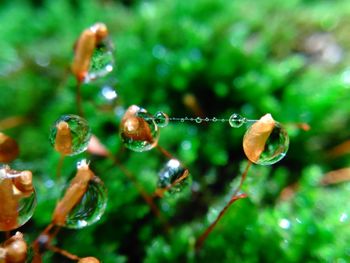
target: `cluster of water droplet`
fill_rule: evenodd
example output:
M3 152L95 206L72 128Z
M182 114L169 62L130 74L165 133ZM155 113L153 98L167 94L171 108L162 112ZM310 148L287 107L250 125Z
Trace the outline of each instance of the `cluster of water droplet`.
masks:
M86 150L91 136L91 131L87 121L79 116L70 114L68 115L64 115L59 118L52 127L50 133L50 144L54 147L56 151L60 152L62 155L66 155L70 156L78 154Z
M279 123L273 120L273 124L267 134L256 128L256 123L261 124L262 120L249 120L236 113L232 114L229 119L207 118L190 118L186 117L182 118L170 118L165 113L160 111L152 116L145 110L135 105L128 109L123 118L121 128L121 134L122 140L125 146L133 151L142 152L154 148L157 144L159 136L159 127L166 127L170 121L178 121L183 122L187 121L199 123L206 122L228 122L231 127L235 128L239 128L248 123L252 124L247 130L243 139L244 151L249 160L257 164L264 165L271 165L281 160L286 154L289 144L289 137L284 127ZM259 151L258 156L252 157L251 153ZM248 141L250 146L246 146ZM252 136L255 139L251 140Z

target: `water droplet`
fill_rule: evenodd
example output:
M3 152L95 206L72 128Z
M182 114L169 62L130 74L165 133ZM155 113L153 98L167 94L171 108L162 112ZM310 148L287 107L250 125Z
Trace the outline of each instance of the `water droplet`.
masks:
M231 127L235 128L239 128L240 127L245 123L246 123L246 118L243 117L238 114L235 113L231 115L229 119L229 123Z
M101 41L94 50L90 62L90 66L88 71L84 79L84 82L87 83L96 79L99 78L103 77L110 73L113 69L115 64L113 52L113 46L109 39L107 38Z
M168 115L163 112L157 112L154 116L154 120L156 124L160 127L165 127L167 126L169 122L169 118Z
M201 123L202 121L203 120L199 117L198 117L195 119L196 123Z
M68 215L65 222L65 227L73 229L79 229L91 225L96 222L100 220L105 210L107 202L107 191L101 179L95 176L89 183L87 190L83 196L81 200L73 209Z
M187 169L185 169L177 159L170 159L165 165L159 173L158 184L157 182L158 192L162 191L167 191L172 194L175 193L182 191L183 188L188 184L187 180L189 173Z
M101 90L101 94L105 99L105 100L110 102L114 101L117 97L118 96L114 88L110 86L106 85L104 86L103 86Z
M91 136L91 131L87 121L79 116L75 115L63 115L56 121L54 125L51 129L50 136L50 141L55 150L59 152L63 155L69 155L69 156L78 154L86 150Z
M15 140L8 136L3 133L0 132L0 162L4 163L8 163L16 159L19 153L19 148L17 143Z
M257 164L264 165L270 165L275 163L281 160L285 156L289 146L289 137L287 132L283 126L279 123L273 120L271 114L267 114L259 120L254 123L246 132L243 139L243 148L246 155L249 160Z
M32 184L32 175L30 171L16 171L11 169L7 166L3 166L5 167L0 168L0 231L9 231L17 228L25 224L32 216L34 212L36 205L36 194Z
M181 118L180 121L181 122L183 123L185 120L184 118Z
M281 219L279 222L279 226L284 229L289 229L291 225L290 221L286 219Z
M206 122L209 122L210 119L207 117L205 119Z
M153 116L147 113L147 111L135 105L131 105L128 109L124 115L121 122L120 131L121 139L125 146L129 149L137 152L141 152L150 150L156 146L158 142L159 136L159 129L154 120Z
M217 118L213 117L212 120L213 122L217 122Z

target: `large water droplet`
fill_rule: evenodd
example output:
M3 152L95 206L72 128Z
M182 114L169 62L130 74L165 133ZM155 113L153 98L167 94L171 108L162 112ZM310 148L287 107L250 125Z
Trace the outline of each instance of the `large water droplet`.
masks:
M98 44L96 48L95 48L90 61L90 66L88 71L85 77L84 82L86 83L105 76L111 72L113 70L115 62L114 60L113 49L114 51L113 45L110 41L110 39L106 38Z
M169 122L169 118L168 115L163 112L159 112L161 111L157 112L154 116L155 123L160 127L165 127L167 126Z
M185 169L177 159L170 159L165 165L159 173L158 181L157 186L158 187L157 191L161 196L163 192L167 191L172 194L174 193L181 192L183 188L187 185L188 185L188 177L189 173L187 169Z
M78 154L86 150L91 136L91 131L87 121L79 116L75 115L63 115L56 121L54 125L51 129L50 136L50 142L53 147L59 152L63 155L69 155L69 156Z
M18 171L12 170L7 166L0 168L0 231L10 231L15 229L25 224L32 216L34 212L36 205L36 194L32 184L32 176L31 172L27 171Z
M15 140L8 136L3 133L0 132L0 162L4 163L8 163L16 159L19 153L19 148L17 143Z
M240 127L245 123L246 123L246 118L243 117L238 114L235 113L231 115L229 119L229 123L231 127L235 128L239 128Z
M95 176L93 179L89 181L89 184L85 193L80 201L67 216L64 226L68 228L77 229L83 228L92 224L100 220L105 210L107 202L107 191L101 179Z
M156 146L158 142L159 136L159 129L154 120L154 117L147 113L147 111L135 105L131 105L128 109L124 115L121 122L120 131L121 139L125 146L129 149L137 152L141 152L150 150Z
M246 132L243 139L243 148L246 155L249 160L257 164L264 165L270 165L275 163L281 160L285 156L289 146L289 137L287 132L283 126L279 123L273 120L270 114L267 114L259 120L254 123Z

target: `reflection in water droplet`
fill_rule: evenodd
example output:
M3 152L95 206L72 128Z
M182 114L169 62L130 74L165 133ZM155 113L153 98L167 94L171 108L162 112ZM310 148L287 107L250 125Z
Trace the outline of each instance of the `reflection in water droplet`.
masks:
M56 121L50 132L50 142L53 147L59 152L63 155L69 155L69 156L78 154L86 150L91 136L91 131L87 121L79 116L75 115L63 115Z
M32 216L34 212L36 205L36 194L32 184L32 177L30 171L18 171L12 170L7 166L0 168L0 231L8 231L13 230L25 224Z
M90 61L90 66L88 72L85 77L84 82L87 83L98 78L104 77L105 76L111 72L112 72L115 63L114 59L113 50L114 50L113 46L111 42L108 38L106 38L95 48Z
M342 213L339 219L340 222L345 222L347 220L348 216L346 213Z
M196 123L201 123L202 121L203 120L199 117L198 117L195 119Z
M246 118L243 117L238 114L235 113L230 116L229 121L230 126L234 128L238 128L242 126L247 121Z
M246 155L249 160L257 164L264 165L270 165L275 163L281 160L285 156L289 146L289 137L287 132L283 126L279 123L273 120L270 114L267 114L253 124L246 132L243 139L243 148Z
M157 185L158 189L164 189L168 190L170 194L176 193L182 191L183 188L188 185L187 181L188 175L188 170L184 168L178 160L174 159L170 159L165 165L159 173L158 181Z
M141 152L150 150L156 146L158 142L159 136L159 129L154 120L153 116L147 113L147 111L135 105L131 105L125 113L122 119L120 129L120 133L122 141L125 147L129 149L137 152Z
M167 126L169 122L169 118L168 115L163 112L159 112L161 111L157 112L154 116L155 123L160 127L165 127Z
M94 177L89 183L87 190L83 196L81 200L73 209L68 215L64 226L68 228L79 229L91 225L96 222L100 220L105 210L107 202L107 191L101 179Z
M279 222L279 226L284 229L289 229L291 225L289 220L285 219L281 219Z
M101 90L101 93L104 98L108 101L112 101L116 99L118 95L117 94L115 90L115 89L110 86L103 86Z

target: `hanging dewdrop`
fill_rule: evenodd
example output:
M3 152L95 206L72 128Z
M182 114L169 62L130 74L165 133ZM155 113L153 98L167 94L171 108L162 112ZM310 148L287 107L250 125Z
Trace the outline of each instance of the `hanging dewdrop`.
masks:
M279 123L274 120L270 114L266 114L253 124L246 132L243 139L243 148L246 155L249 160L254 163L264 165L270 165L275 163L281 160L285 156L289 146L289 138L287 133L284 127Z
M64 156L69 156L78 154L86 150L91 137L91 133L90 128L86 120L76 115L63 115L57 120L51 129L50 136L50 142L57 152Z
M56 225L76 229L85 227L98 221L101 217L105 210L107 201L107 193L102 180L91 171L88 164L85 159L77 163L77 173L66 190L62 198L58 203L53 214L52 222Z
M108 31L107 26L103 23L95 23L94 25L86 29L82 32L75 45L74 50L74 57L71 69L76 78L78 83L87 82L96 78L101 77L107 74L113 70L114 59L113 58L113 49L111 44L108 40Z
M36 204L36 200L34 188L32 182L32 173L29 171L16 171L11 169L7 166L0 168L0 231L9 231L17 228L21 226L27 222L31 217L33 215Z
M141 152L150 150L156 146L158 142L159 136L159 129L157 125L154 120L153 116L149 114L146 110L139 107L135 105L131 105L127 110L122 119L120 129L120 134L123 142L125 146L129 149L137 152Z

